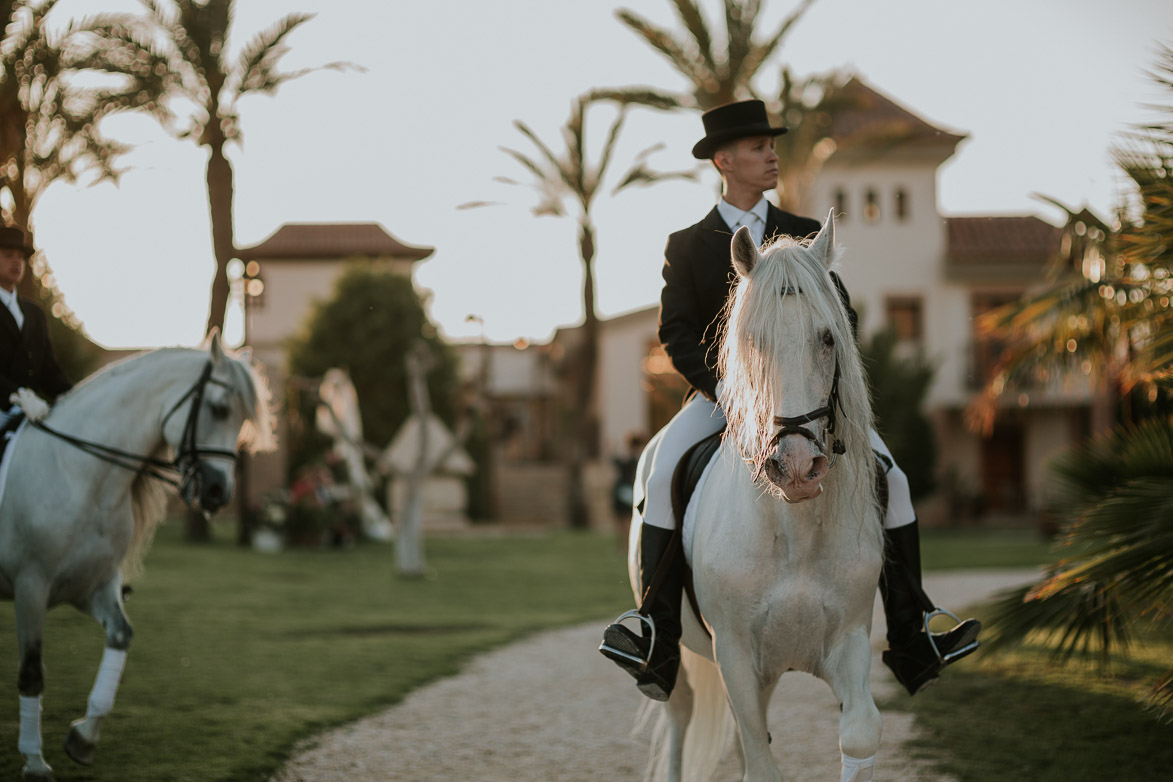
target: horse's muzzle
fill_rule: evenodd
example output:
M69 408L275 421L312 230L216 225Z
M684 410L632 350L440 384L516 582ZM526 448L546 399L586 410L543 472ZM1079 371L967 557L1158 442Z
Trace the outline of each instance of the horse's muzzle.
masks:
M220 470L208 464L200 462L192 471L181 492L182 499L190 506L210 515L224 507L232 497L232 488L230 477Z
M821 451L804 447L804 443L795 443L795 448L782 448L776 457L767 459L763 465L763 472L767 479L777 490L787 502L801 502L815 498L822 493L822 482L829 470L829 461Z

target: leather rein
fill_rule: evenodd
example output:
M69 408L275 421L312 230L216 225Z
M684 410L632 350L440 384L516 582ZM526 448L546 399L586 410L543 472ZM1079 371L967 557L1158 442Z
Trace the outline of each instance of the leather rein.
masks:
M177 488L182 492L195 478L203 456L223 457L234 461L238 458L235 449L201 446L196 441L199 412L207 385L211 384L230 389L229 384L211 377L212 365L210 359L205 365L196 383L174 404L163 418L160 427L164 428L171 417L191 397L192 401L181 439L178 453L174 459L168 460L133 453L73 436L53 428L42 422L29 422L35 427L79 449L115 466L134 472L140 472Z

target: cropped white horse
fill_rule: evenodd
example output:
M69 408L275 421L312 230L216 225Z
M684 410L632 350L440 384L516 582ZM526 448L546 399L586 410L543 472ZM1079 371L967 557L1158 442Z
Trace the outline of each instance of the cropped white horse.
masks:
M133 631L123 608L123 576L134 574L164 513L169 481L188 504L211 514L231 499L236 451L241 444L255 450L269 447L272 437L267 387L243 357L228 355L214 335L207 350L164 348L107 366L60 399L42 425L25 425L10 446L8 474L0 510L0 598L14 599L20 658L18 680L21 714L18 748L25 758L24 779L45 782L54 779L41 751L42 637L46 610L66 602L93 616L105 629L106 647L84 718L73 723L65 743L68 754L83 765L92 762L102 718L110 713Z
M844 782L871 781L882 721L870 692L870 626L883 552L881 517L875 497L874 458L867 437L873 414L850 324L828 272L835 257L832 217L809 246L785 237L759 252L744 227L732 241L733 262L740 279L728 309L728 323L721 348L723 379L719 400L729 422L722 445L709 464L686 517L682 537L704 626L684 604L682 667L658 741L660 770L671 780L710 780L729 740L727 701L739 732L745 782L777 782L783 778L771 755L766 720L768 702L782 673L793 670L809 672L828 682L842 707L839 729ZM638 583L638 569L632 556L632 583ZM652 461L646 452L641 469Z

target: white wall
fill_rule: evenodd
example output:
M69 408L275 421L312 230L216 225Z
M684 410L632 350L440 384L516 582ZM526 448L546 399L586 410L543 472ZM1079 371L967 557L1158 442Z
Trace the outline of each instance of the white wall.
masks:
M644 376L642 363L647 354L649 345L657 341L658 307L652 307L600 324L600 359L597 397L599 404L601 432L600 447L604 457L625 453L628 435L636 431L648 437L655 433L649 431L649 409L647 394L642 385Z

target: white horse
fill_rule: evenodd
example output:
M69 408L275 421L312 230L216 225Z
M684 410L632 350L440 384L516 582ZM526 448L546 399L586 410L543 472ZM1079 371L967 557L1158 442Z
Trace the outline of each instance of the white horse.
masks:
M18 679L21 719L18 749L25 757L24 779L51 782L53 775L41 751L42 637L46 610L66 602L93 616L105 629L106 647L84 718L74 722L65 743L68 754L80 764L92 763L101 720L110 712L133 631L123 608L123 576L135 573L165 510L169 482L188 504L211 514L231 498L236 448L265 449L273 442L266 384L249 366L247 356L228 355L213 335L207 350L173 348L154 351L118 362L97 373L61 398L41 424L25 424L10 446L6 484L0 506L0 597L14 600L20 658Z
M844 309L828 272L835 258L832 217L809 246L786 236L759 252L745 227L732 238L732 258L740 281L728 307L728 323L719 354L724 377L718 398L729 422L722 444L708 465L689 508L683 528L684 553L691 567L703 626L684 603L682 667L657 740L659 770L673 782L710 779L729 742L727 701L738 729L745 782L777 782L783 778L771 755L766 720L768 701L783 672L807 671L828 682L842 706L839 730L844 782L871 781L882 721L870 692L870 627L883 550L881 516L875 496L874 458L867 436L873 419L860 359ZM640 466L644 480L657 438L653 438ZM638 585L637 546L632 545L631 582Z

